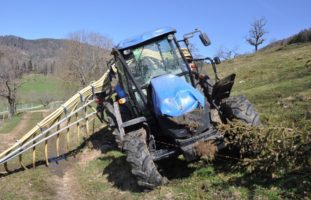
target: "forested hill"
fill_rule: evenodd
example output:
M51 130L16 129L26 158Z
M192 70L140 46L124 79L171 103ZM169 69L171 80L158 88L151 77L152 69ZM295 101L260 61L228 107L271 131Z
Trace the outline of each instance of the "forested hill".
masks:
M51 72L54 70L55 63L60 57L64 49L66 44L66 40L60 39L44 39L30 40L15 36L10 35L8 36L0 36L0 51L4 56L8 56L17 57L19 61L19 64L38 72L46 71Z

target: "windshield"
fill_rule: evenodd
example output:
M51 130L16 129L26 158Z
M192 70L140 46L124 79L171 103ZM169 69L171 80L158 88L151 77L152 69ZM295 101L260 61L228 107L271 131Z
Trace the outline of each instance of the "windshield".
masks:
M176 46L173 39L168 39L169 37L140 47L131 50L131 53L127 56L126 60L132 74L137 82L141 87L145 86L149 84L151 79L157 76L168 74L174 74L176 75L181 73L187 71L186 63L185 63Z

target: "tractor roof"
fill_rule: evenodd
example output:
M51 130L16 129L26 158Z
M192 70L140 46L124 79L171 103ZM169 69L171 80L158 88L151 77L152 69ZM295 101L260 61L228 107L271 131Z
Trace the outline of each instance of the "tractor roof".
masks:
M120 42L116 47L118 49L125 49L134 46L152 39L163 35L171 33L175 33L177 31L173 28L169 27L165 27L158 29L133 37L127 39Z

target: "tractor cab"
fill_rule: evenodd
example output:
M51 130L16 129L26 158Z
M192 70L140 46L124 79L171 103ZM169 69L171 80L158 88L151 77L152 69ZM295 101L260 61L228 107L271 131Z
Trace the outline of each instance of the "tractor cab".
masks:
M117 71L118 69L118 77L123 90L129 95L132 101L131 103L135 113L147 115L150 111L150 107L152 103L151 93L152 93L150 85L153 78L168 74L174 75L180 77L191 84L191 78L188 65L179 48L174 35L176 29L168 28L164 28L122 41L113 52L115 56Z
M181 53L178 48L174 39L174 35L175 31L172 29L162 29L160 33L158 30L158 35L149 40L142 41L138 46L128 47L124 50L125 44L121 43L119 48L122 47L121 51L135 80L139 85L142 89L147 87L149 85L152 78L166 74L174 74L180 76L182 76L189 73L188 72L187 64L184 60Z

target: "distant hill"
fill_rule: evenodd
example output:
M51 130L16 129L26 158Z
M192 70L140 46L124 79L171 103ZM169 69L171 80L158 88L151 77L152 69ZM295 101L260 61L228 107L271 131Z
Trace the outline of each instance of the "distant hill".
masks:
M307 28L309 29L305 29L294 35L284 39L279 40L272 42L266 46L261 49L262 50L264 50L276 47L286 46L286 45L302 43L311 42L311 28Z
M38 72L46 71L51 72L55 69L55 64L59 59L64 49L66 44L66 40L60 39L44 39L30 40L15 36L11 35L6 36L0 36L0 51L6 55L15 54L19 59L19 64L29 67Z

